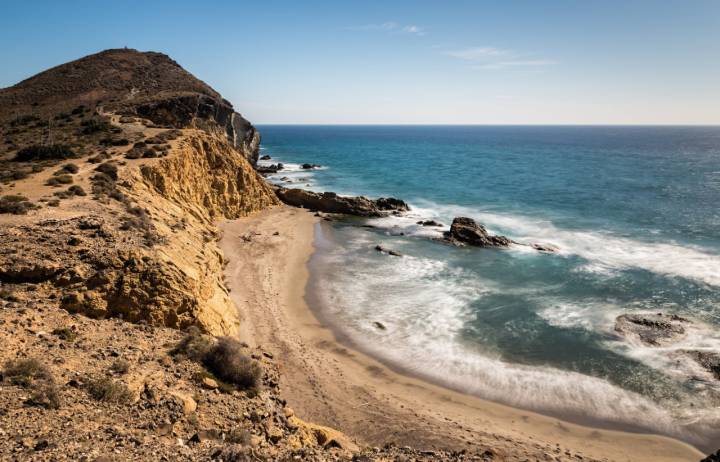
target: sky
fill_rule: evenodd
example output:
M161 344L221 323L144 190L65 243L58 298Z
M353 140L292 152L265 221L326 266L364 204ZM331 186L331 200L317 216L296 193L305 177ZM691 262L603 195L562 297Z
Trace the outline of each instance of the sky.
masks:
M261 124L720 124L720 0L428 1L287 1L33 0L0 0L0 87L10 86L47 68L109 48L127 47L165 53L225 96L251 122Z

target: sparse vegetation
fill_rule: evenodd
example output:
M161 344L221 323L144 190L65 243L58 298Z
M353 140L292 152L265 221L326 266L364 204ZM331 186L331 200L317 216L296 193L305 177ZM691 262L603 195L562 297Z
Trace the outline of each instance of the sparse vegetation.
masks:
M72 163L68 163L68 164L63 165L61 169L60 168L59 173L74 174L78 173L79 169L77 165Z
M213 340L210 336L202 334L198 328L193 325L186 330L186 335L171 351L171 355L176 356L184 357L193 361L201 363L213 347Z
M102 164L95 168L95 171L100 172L105 174L109 177L114 181L118 179L118 169L116 165L108 162Z
M52 334L58 337L63 340L70 342L74 341L78 335L76 331L72 329L67 327L57 328L52 331Z
M196 327L189 327L186 335L175 347L171 352L173 356L186 358L204 365L210 373L197 378L201 380L205 377L209 377L219 381L222 389L224 382L240 389L252 389L257 387L262 374L262 369L259 363L253 360L244 353L245 344L229 337L222 337L214 341L210 336L202 334Z
M22 115L24 116L19 116L15 119L10 122L10 126L13 127L28 125L33 122L40 121L39 117L35 115Z
M19 301L18 297L12 291L2 288L4 289L0 289L0 299L11 302L15 302Z
M53 376L49 368L39 360L32 358L28 358L7 362L3 371L3 379L7 379L11 384L31 389L31 397L26 402L26 404L40 406L50 409L56 409L60 407L61 401L60 393Z
M131 402L133 397L132 393L125 384L107 377L101 377L99 378L91 378L87 383L87 390L91 397L99 401L121 404L127 404Z
M86 196L87 194L83 188L78 185L74 185L69 187L67 191L72 195L77 196Z
M29 201L27 197L20 195L4 195L0 200L0 213L20 215L28 214L27 212L38 207Z
M82 125L81 134L85 135L89 135L97 133L102 132L108 131L112 129L112 125L107 121L103 119L99 118L93 118L85 120L80 124Z
M127 374L130 369L130 362L123 358L117 358L112 364L110 368L111 371L118 374Z
M107 146L126 146L130 144L129 140L125 138L119 138L121 139L113 138L105 138L100 141L101 146L102 145Z
M69 184L73 183L73 179L71 175L65 174L60 174L52 177L47 180L46 185L53 186L57 186L63 184Z
M15 161L24 162L36 160L68 159L77 157L76 153L71 149L68 146L55 144L46 146L38 145L30 146L22 149L17 153L14 159Z
M100 163L111 158L111 155L104 151L92 157L91 157L86 161L89 163Z
M253 360L243 352L243 344L233 338L227 337L221 337L210 351L205 357L203 362L208 369L221 379L227 382L234 384L242 389L255 388L257 386L262 374L262 369L258 362Z

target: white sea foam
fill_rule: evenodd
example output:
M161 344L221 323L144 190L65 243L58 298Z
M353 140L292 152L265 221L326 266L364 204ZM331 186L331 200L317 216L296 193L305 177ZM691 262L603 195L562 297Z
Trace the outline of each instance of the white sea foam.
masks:
M680 277L720 287L720 255L708 249L671 242L658 242L646 241L615 235L606 231L572 230L557 227L550 221L524 216L484 211L465 207L435 204L424 200L412 205L413 211L406 217L391 217L378 220L372 223L381 226L397 226L407 228L406 234L439 233L413 224L419 219L436 219L448 225L454 216L469 216L486 226L491 232L504 233L520 242L553 244L559 248L558 254L566 256L577 255L588 262L578 270L603 274L611 274L615 271L636 268L671 277ZM526 247L516 246L514 251L528 251Z
M332 275L317 281L323 306L338 327L357 345L383 360L421 376L482 397L530 409L589 417L622 424L635 425L688 440L701 441L710 433L720 417L715 409L698 422L698 413L686 415L675 413L638 394L615 386L603 379L549 367L526 366L506 363L491 351L485 351L462 340L463 328L476 316L469 304L499 289L478 276L450 266L442 260L407 255L402 258L382 258L370 251L358 255L358 249L368 249L376 242L370 234L355 230L347 233L351 237L344 244L318 256ZM585 323L578 317L570 315L570 323ZM379 329L373 324L380 321L387 329ZM349 258L353 258L353 265L346 265ZM556 319L569 319L560 314Z

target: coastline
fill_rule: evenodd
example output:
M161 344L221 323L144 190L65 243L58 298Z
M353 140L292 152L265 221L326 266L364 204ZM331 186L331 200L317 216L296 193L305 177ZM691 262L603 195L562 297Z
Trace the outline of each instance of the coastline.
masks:
M427 449L486 448L502 460L519 460L530 458L550 460L572 459L577 455L596 459L638 461L646 460L663 461L699 460L704 455L690 445L667 437L597 429L569 423L554 418L476 398L394 372L376 360L341 343L332 330L320 322L305 300L305 291L309 276L307 264L314 250L315 228L319 220L308 211L281 206L269 209L251 217L225 222L221 226L224 232L220 245L229 262L225 270L230 296L240 311L242 340L271 350L282 372L280 384L283 396L301 418L341 430L357 441L359 445L380 445L390 442Z

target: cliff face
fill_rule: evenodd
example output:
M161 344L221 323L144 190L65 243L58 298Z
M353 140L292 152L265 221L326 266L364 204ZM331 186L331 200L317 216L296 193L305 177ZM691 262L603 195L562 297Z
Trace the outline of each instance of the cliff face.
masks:
M35 293L53 297L62 309L98 318L119 317L130 321L179 328L195 325L214 335L235 334L240 321L222 280L223 256L217 245L216 220L244 216L279 203L275 195L253 168L260 142L259 132L216 92L164 55L126 50L109 50L47 71L0 92L0 133L9 141L0 151L0 170L5 170L1 195L23 197L29 208L22 215L0 214L0 236L7 244L0 252L0 283L42 285ZM17 153L27 148L39 153L36 160L19 163ZM34 145L39 139L59 147L48 157ZM55 152L66 152L69 159L52 158ZM68 183L79 189L60 190ZM70 160L72 167L61 167Z

